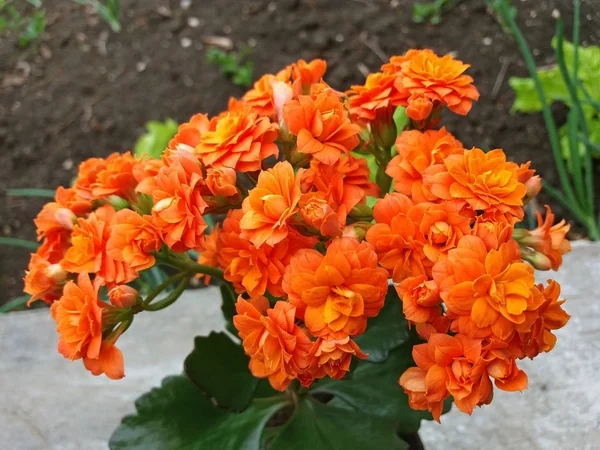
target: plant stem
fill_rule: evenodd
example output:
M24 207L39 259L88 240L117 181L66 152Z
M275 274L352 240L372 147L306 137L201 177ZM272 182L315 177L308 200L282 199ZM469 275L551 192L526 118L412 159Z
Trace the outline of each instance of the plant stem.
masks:
M159 262L181 270L188 273L199 273L208 275L223 280L224 276L223 270L213 267L207 265L199 264L194 261L185 253L176 253L169 251L168 255L158 254L156 257Z
M505 0L494 1L494 8L501 16L504 21L508 25L523 56L526 66L535 86L536 92L540 100L542 107L542 113L546 126L555 162L559 175L562 188L572 204L577 203L565 166L562 155L557 129L537 72L537 68L532 54L526 41L509 9L509 3ZM571 204L567 208L572 209Z
M172 276L159 285L157 288L150 292L146 298L142 303L143 309L148 309L148 308L153 300L169 286L173 283L185 277L189 277L189 272L181 272Z
M180 296L187 286L192 275L184 273L187 276L181 280L179 284L169 295L157 302L152 304L144 304L144 310L151 311L156 311L161 310L169 306L175 302Z

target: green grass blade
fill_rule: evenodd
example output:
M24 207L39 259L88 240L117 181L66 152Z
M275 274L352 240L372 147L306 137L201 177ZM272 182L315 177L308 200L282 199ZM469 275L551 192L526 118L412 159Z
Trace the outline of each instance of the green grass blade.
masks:
M13 238L7 237L0 237L0 245L4 245L24 248L35 251L38 249L39 245L37 242L28 241L20 239Z
M575 111L571 110L568 115L567 126L568 133L569 151L571 166L571 171L573 178L576 191L578 197L584 199L586 195L583 180L582 169L580 160L581 156L579 149L578 128L578 117Z
M55 198L55 191L50 189L21 188L15 188L13 189L6 189L5 194L9 196L17 196L34 197Z
M0 307L0 314L3 314L8 312L14 309L19 308L25 305L31 297L30 295L26 295L16 298L1 306Z

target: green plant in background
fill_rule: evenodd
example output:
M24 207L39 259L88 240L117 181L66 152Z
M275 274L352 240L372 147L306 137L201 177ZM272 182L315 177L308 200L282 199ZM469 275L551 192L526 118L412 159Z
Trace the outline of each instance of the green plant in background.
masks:
M36 41L40 40L45 30L46 20L46 13L42 0L26 0L26 2L34 7L35 11L30 15L25 15L17 9L15 0L0 0L0 33L8 32L15 33L18 37L18 45L22 48L27 47ZM120 32L121 26L118 18L119 8L119 0L107 0L103 2L96 0L71 0L79 4L93 7L99 15L111 28L114 32Z
M42 7L41 0L27 0L27 3L33 5L36 9L32 15L28 17L21 14L15 6L15 2L10 0L0 0L0 33L7 32L12 32L18 34L18 43L21 48L25 48L34 42L40 39L45 29L45 11Z
M578 49L578 66L576 72L574 66L576 49L572 42L564 41L563 49L564 53L564 62L568 73L578 73L578 80L574 80L576 93L589 134L587 143L593 157L600 158L600 46L591 46ZM570 109L577 108L570 95L568 84L563 77L560 66L556 65L548 68L539 68L537 72L543 90L549 103L559 102L567 105ZM528 78L510 77L509 84L515 92L516 98L512 108L512 112L537 113L542 111L542 105L536 91L534 79ZM568 162L572 171L572 165L570 160L569 121L559 129L560 140L563 156ZM584 155L586 151L586 143L581 135L578 145L580 154ZM552 42L553 49L558 52L556 36Z
M592 240L600 240L600 216L595 216L596 200L594 194L594 170L592 156L599 153L600 122L598 118L600 93L600 49L596 47L580 48L579 42L580 24L580 0L574 0L574 18L572 44L564 40L564 24L561 18L557 19L556 32L553 42L557 64L555 68L539 70L536 66L532 53L515 20L516 11L508 0L486 0L498 16L502 24L514 37L524 58L530 78L512 80L511 85L518 95L513 110L528 112L542 112L560 181L560 189L545 183L544 188L571 212L578 221L588 230L589 236ZM549 106L555 101L563 102L570 108L566 125L559 132ZM565 154L569 162L568 169L564 158Z
M107 0L104 2L97 0L71 0L80 4L93 7L99 15L111 28L114 32L118 32L122 29L118 18L119 10L119 0Z
M178 128L178 123L169 118L163 122L157 121L148 121L145 126L147 132L138 139L134 148L134 154L139 157L146 155L150 156L152 158L159 158L170 141L176 133Z
M442 15L463 1L464 0L434 0L432 1L418 1L413 5L412 20L415 23L421 23L428 22L431 24L435 25L440 23Z
M245 87L250 87L252 84L252 78L254 63L250 60L248 60L248 56L251 50L248 46L238 51L228 53L219 48L213 47L206 52L206 58L207 62L218 65L222 74L231 79L234 84Z

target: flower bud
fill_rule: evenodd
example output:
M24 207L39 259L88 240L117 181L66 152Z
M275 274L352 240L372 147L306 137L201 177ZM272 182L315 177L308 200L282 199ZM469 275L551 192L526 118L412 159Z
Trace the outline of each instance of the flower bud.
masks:
M527 201L530 200L538 195L542 188L541 179L539 175L537 175L530 178L525 184L527 191L526 197Z
M535 269L542 270L549 270L553 268L553 264L550 258L543 253L538 251L523 247L520 247L521 253L521 257L526 261L530 263Z
M230 197L235 195L239 192L236 187L236 173L234 169L224 167L222 168L208 170L206 183L212 194L219 196Z
M409 117L415 121L424 121L428 118L431 113L433 108L433 104L431 100L426 97L422 95L416 95L411 97L408 101L408 105L406 109L406 113Z
M77 219L76 215L70 210L66 208L59 208L55 214L56 219L64 228L68 230L72 230L73 226Z
M48 266L45 272L46 275L58 284L60 284L66 281L68 276L68 272L63 269L59 264L53 264Z
M126 285L119 285L109 291L109 300L115 307L120 308L128 308L134 306L137 302L139 295L138 291L131 287Z

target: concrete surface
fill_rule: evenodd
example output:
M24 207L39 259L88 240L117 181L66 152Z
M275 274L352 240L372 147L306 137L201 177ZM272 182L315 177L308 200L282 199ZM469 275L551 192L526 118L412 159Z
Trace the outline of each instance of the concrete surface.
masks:
M217 289L210 288L199 291L190 291L173 306L162 312L140 314L132 327L119 342L125 356L126 378L117 382L89 375L80 361L72 363L57 355L55 326L46 310L38 310L0 316L0 450L106 450L108 438L124 414L134 411L133 400L167 375L181 372L183 359L192 348L193 336L222 328ZM553 276L563 285L563 295L568 298L565 309L573 316L566 328L558 332L558 342L553 352L539 357L534 361L523 361L520 365L529 375L529 389L522 393L506 393L497 390L492 406L477 409L471 417L454 410L442 418L442 424L427 422L420 428L427 450L567 450L600 449L600 253L600 244L576 242L561 271L539 274L540 281Z

